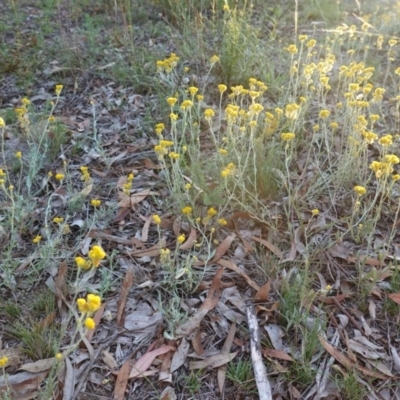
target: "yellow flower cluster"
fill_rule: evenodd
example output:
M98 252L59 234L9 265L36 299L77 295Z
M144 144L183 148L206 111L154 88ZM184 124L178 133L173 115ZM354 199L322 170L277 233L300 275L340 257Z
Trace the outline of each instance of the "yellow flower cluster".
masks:
M189 109L193 106L193 102L190 100L185 100L181 103L180 108L181 110L185 111Z
M92 294L88 294L86 299L82 298L77 298L77 305L78 309L81 313L81 319L85 318L84 325L88 330L94 329L96 325L94 320L90 316L98 310L101 306L101 297L97 295Z
M171 73L175 67L176 67L179 60L179 58L175 53L171 53L169 57L163 60L160 60L156 61L157 72L161 73L162 72Z
M106 256L106 254L102 247L98 245L94 245L90 251L89 251L88 255L92 263L93 267L97 268L100 264L100 263Z
M182 213L183 214L187 216L189 216L192 212L192 207L188 206L185 207L181 209Z
M383 159L383 161L373 161L370 165L370 169L374 171L375 172L375 176L379 179L383 177L384 178L390 175L393 171L393 165L398 164L400 160L396 155L391 154L389 155L385 155Z
M61 92L63 88L63 85L59 84L58 83L55 87L55 92L57 96L60 96Z
M101 204L101 200L97 199L92 199L91 201L91 205L96 208L97 206L98 208Z
M7 366L8 361L8 357L4 356L0 358L0 368L5 368L6 364Z
M24 133L28 134L29 132L30 121L28 113L28 105L30 105L30 100L24 97L21 101L21 106L14 109L17 116L17 119L21 129Z
M214 117L215 113L213 109L207 108L204 112L205 119L209 122L210 122L212 117Z
M161 218L157 215L156 214L152 216L153 223L154 222L156 225L160 225L161 221Z
M86 270L90 269L92 267L97 268L100 264L100 263L106 256L106 254L102 247L98 245L94 245L88 254L89 260L79 256L75 258L75 262L77 265L77 267Z
M64 220L64 218L62 217L54 217L53 220L53 222L57 224L61 224Z
M0 117L0 128L4 128L5 127L5 123L4 119Z
M236 167L235 166L233 163L229 163L226 168L223 169L221 173L221 175L224 179L225 178L233 174Z
M362 186L357 185L357 186L354 187L354 190L357 195L357 196L361 197L362 196L366 193L366 188Z
M378 141L378 142L381 146L386 147L391 146L393 143L393 136L389 134L388 135L382 136Z
M80 178L86 185L89 184L91 179L90 174L88 171L88 167L86 166L82 166L81 165L80 170L82 174Z
M155 131L157 135L161 136L163 131L165 128L165 127L164 123L157 123L155 127Z
M290 103L292 104L287 104L285 107L285 116L289 119L293 120L297 118L301 106L295 103Z
M126 195L130 195L130 191L132 187L132 182L133 184L134 177L133 173L130 173L126 179L126 183L123 184L123 193Z
M172 141L164 140L160 140L158 146L157 144L154 148L154 150L159 157L163 157L164 155L168 154L168 149L173 146L174 143Z
M294 139L295 138L295 134L290 132L286 132L288 133L282 133L281 135L281 139L284 141L288 142Z
M38 235L37 235L33 238L32 242L35 244L39 244L42 238L42 236Z

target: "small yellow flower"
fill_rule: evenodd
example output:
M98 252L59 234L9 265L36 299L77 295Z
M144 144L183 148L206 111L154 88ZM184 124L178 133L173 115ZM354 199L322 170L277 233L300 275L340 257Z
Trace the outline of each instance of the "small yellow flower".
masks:
M324 109L319 112L319 117L323 119L328 118L330 114L330 111L328 110Z
M93 330L94 329L96 325L93 319L91 318L87 318L84 323L85 327L89 330Z
M310 39L306 44L306 48L307 46L310 50L311 49L316 45L316 41L315 39Z
M287 132L289 133L282 133L281 135L281 139L284 141L288 142L294 139L295 138L295 134L293 133Z
M1 357L0 360L0 368L4 368L7 365L8 361L8 357L4 356L5 357Z
M92 262L93 266L93 267L97 268L100 264L101 260L103 260L106 256L106 254L102 247L98 245L94 245L90 251L89 251L88 255Z
M218 87L219 92L222 94L227 90L227 86L224 84L219 84Z
M180 245L181 244L185 241L185 236L186 235L182 234L178 236L177 241Z
M187 216L191 214L192 212L192 207L188 206L185 207L181 209L182 213L183 214Z
M362 186L361 186L358 185L354 187L354 190L358 196L363 196L366 192L366 188Z
M223 226L227 225L227 220L223 218L219 218L221 219L218 219L218 225L219 223L222 227Z
M189 87L188 90L191 96L193 96L198 92L198 88L193 86L191 87Z
M63 85L59 84L55 86L55 92L57 96L59 96L63 88Z
M400 179L400 174L396 174L392 176L392 180L395 181L396 181Z
M55 179L61 181L65 178L65 175L61 173L57 173L55 176Z
M209 108L210 109L206 109L204 112L205 119L208 121L212 119L211 118L215 116L214 110Z
M184 187L185 187L186 191L187 190L191 189L192 185L191 183L186 183Z
M171 106L169 107L173 107L177 101L177 98L173 97L169 97L168 99L167 97L167 103Z
M210 217L212 217L217 214L217 210L215 208L211 207L207 210L207 215Z
M79 257L75 257L75 263L77 264L78 268L83 268L81 269L87 270L91 268L91 263L90 261L83 258L84 257L77 256Z
M57 361L61 361L63 358L63 357L62 353L57 353L55 356L55 357Z
M4 119L0 117L0 128L4 128L5 127L5 123Z
M18 159L21 159L22 155L22 153L23 152L19 151L15 153L15 157Z
M320 211L318 209L315 209L311 210L311 212L313 216L317 216L318 215Z
M40 243L40 242L42 238L40 235L38 235L34 237L32 241L35 245L36 244Z
M200 102L204 100L204 96L199 94L199 95L196 96L197 100Z
M97 199L92 199L91 201L91 205L94 207L99 207L101 204L101 200Z
M97 295L93 294L88 294L86 299L87 309L88 311L93 313L97 311L101 306L101 297Z
M174 113L170 113L170 118L172 122L173 120L173 122L177 120L178 119L178 115Z
M161 218L157 215L153 215L152 218L153 222L157 225L160 225L161 221Z
M296 54L298 51L298 50L295 44L290 44L292 45L288 46L289 47L284 50L286 50L292 55Z
M307 35L299 35L299 37L298 37L300 42L304 42L308 37Z
M217 55L213 55L210 59L210 63L213 64L217 63L220 59Z
M63 222L64 220L64 218L62 217L54 217L53 220L54 223L59 224Z
M395 156L397 155L390 154L385 156L385 162L391 165L398 164L400 161L399 157Z
M225 149L222 148L218 150L218 153L223 156L226 156L228 153L229 152Z
M378 140L379 145L384 146L384 147L389 146L393 144L393 136L391 135L386 135L382 137Z

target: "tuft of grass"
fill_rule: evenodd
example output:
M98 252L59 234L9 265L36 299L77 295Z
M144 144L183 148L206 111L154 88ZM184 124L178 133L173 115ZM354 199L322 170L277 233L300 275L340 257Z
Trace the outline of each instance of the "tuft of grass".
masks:
M230 362L227 367L226 376L233 384L237 390L248 395L255 394L256 392L254 381L254 375L251 362L252 361L248 360L241 359L236 362Z

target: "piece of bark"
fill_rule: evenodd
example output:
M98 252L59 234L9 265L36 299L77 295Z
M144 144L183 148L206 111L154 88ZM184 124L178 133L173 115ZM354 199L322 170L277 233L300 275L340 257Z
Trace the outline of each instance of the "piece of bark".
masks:
M253 305L249 299L246 303L246 312L247 320L249 328L250 342L251 356L253 367L254 374L258 390L260 400L272 400L271 387L267 377L267 372L263 360L261 353L261 349L259 335L259 329L258 324Z

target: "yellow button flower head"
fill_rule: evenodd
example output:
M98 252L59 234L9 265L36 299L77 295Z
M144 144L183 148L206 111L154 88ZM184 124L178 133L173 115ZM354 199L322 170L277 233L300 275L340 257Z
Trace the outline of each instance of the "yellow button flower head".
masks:
M88 311L87 304L86 300L82 298L78 298L76 302L77 302L77 304L78 310L82 313L87 313Z
M63 88L63 85L59 84L55 86L55 92L57 96L59 96Z
M5 127L5 123L4 119L0 117L0 128L4 128Z
M188 90L191 96L193 96L198 92L198 88L193 86L192 86L188 88Z
M219 92L222 94L227 90L227 86L224 84L219 84L218 87Z
M210 63L213 64L217 63L220 59L217 55L213 55L210 59Z
M315 209L311 210L311 212L313 216L317 216L319 214L319 210L318 209Z
M227 225L227 220L223 218L219 218L221 219L218 219L218 225L219 223L222 227L223 226Z
M94 329L96 325L93 319L91 318L87 318L84 323L85 327L89 330L93 330Z
M61 173L57 173L55 176L55 179L61 181L65 178L65 175Z
M207 210L207 215L210 217L212 217L217 214L217 210L215 208L211 207Z
M181 210L183 214L187 216L191 214L192 212L192 207L188 206L185 207L181 209L183 210Z
M91 205L94 207L99 207L101 204L101 200L97 199L92 199L91 201Z
M206 109L204 112L205 119L208 121L212 120L211 119L215 114L213 110L213 109L208 108L210 109Z
M98 245L94 245L90 251L89 251L88 255L92 262L93 267L97 268L100 264L101 260L103 260L106 256L106 254L102 247Z
M185 241L185 236L186 235L182 234L178 236L177 241L180 245L181 244Z
M298 51L298 50L295 44L290 44L292 45L288 46L289 47L284 50L286 50L292 55L296 54Z
M391 154L387 155L386 155L384 159L385 159L385 162L392 165L397 164L400 162L400 158L395 155Z
M101 306L101 297L97 295L93 294L88 294L87 297L86 302L88 311L93 313L97 311Z
M177 101L177 98L173 97L169 97L168 99L167 97L167 103L172 107L174 106Z
M0 360L0 368L4 368L7 365L8 361L8 357L4 356L5 357L1 357Z
M378 140L378 142L381 146L385 147L389 146L393 144L393 139L392 135L386 135L382 137Z
M308 37L307 35L299 35L299 37L298 37L300 42L304 42Z
M157 215L153 215L152 218L153 222L158 225L160 225L161 221L161 218Z
M315 39L310 39L306 44L306 48L307 46L310 50L311 49L316 45L316 41Z
M59 224L63 222L64 220L64 218L62 217L54 217L53 220L54 223Z
M358 196L363 196L366 192L366 188L362 186L361 186L358 185L354 187L354 190Z
M400 174L396 174L392 176L392 180L395 181L396 181L400 179Z
M18 159L21 159L22 155L22 153L23 152L19 151L15 153L15 157Z
M226 149L222 148L218 150L218 153L223 156L225 156L229 153L228 152Z
M32 241L35 245L36 244L40 243L40 242L42 238L40 235L38 235L34 237Z
M184 186L184 187L186 190L190 190L192 188L192 184L190 183L186 183Z
M330 114L330 111L328 110L324 109L319 112L319 117L323 119L328 118Z
M75 257L75 263L77 264L78 268L83 268L81 269L87 270L91 268L91 263L90 261L83 258L84 257L77 256L79 257Z
M293 133L287 132L289 133L282 133L281 135L281 139L284 141L288 142L294 139L295 138L295 134Z
M62 353L57 353L55 356L55 357L57 361L61 361L63 358L63 357Z

